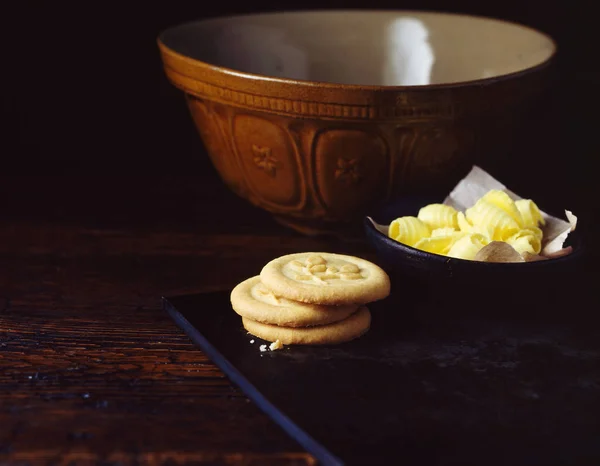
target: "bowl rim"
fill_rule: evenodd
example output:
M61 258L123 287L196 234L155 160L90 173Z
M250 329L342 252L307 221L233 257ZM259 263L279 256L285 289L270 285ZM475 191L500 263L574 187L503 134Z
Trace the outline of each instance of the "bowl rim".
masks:
M485 269L495 269L500 268L507 269L516 267L520 270L527 268L549 267L553 264L568 263L581 257L585 248L580 235L577 235L579 245L572 252L566 255L546 260L533 261L527 262L513 262L509 263L491 262L475 261L445 256L420 250L394 240L377 229L375 225L375 220L369 215L363 217L363 226L374 232L377 238L388 246L401 252L405 255L419 258L428 261L429 263L444 264L449 267L455 264L476 268Z
M362 92L366 91L382 93L415 92L419 92L435 90L451 90L474 86L478 87L511 80L540 71L548 67L556 58L559 49L556 40L548 34L531 26L518 22L490 16L453 12L444 10L384 9L379 10L354 8L344 8L340 9L299 9L280 11L266 11L258 13L246 13L231 15L223 15L183 22L164 29L158 34L156 41L161 53L170 55L187 64L202 70L244 80L291 86L329 90L358 91ZM242 71L214 64L187 56L169 47L164 40L164 36L173 30L211 21L233 18L239 18L265 16L277 16L310 13L328 14L349 12L356 13L399 13L466 18L507 24L525 29L543 37L548 40L552 48L550 55L544 61L517 71L486 78L480 78L450 83L442 83L419 85L397 85L349 84L301 79L284 78Z

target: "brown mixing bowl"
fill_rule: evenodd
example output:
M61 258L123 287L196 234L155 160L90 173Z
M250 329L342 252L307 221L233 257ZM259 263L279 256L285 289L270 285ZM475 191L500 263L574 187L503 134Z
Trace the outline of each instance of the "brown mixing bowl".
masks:
M546 87L555 45L550 37L525 26L488 18L432 12L339 10L272 13L215 18L180 25L164 31L157 39L167 78L185 93L191 113L208 153L224 182L239 196L272 213L280 221L304 233L339 231L349 222L360 227L363 214L375 203L404 194L445 194L475 163L486 164L482 157L501 157L527 108Z

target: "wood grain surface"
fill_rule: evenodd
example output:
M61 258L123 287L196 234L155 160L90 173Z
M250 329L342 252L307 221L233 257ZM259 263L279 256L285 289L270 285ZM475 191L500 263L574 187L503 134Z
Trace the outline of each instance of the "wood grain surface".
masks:
M172 322L160 306L160 296L230 288L238 281L258 272L267 260L287 252L314 249L360 252L365 246L302 237L285 229L236 198L218 183L209 186L191 178L108 178L14 177L1 179L0 195L6 200L0 226L0 464L101 464L112 465L157 464L313 464L314 460L242 395ZM219 202L199 202L209 189Z
M135 177L0 176L0 197L3 201L0 228L0 465L71 464L109 465L224 464L277 465L314 464L315 460L290 439L241 393L173 323L160 307L161 296L229 289L243 279L256 274L267 261L284 253L312 250L352 253L374 260L374 255L361 240L342 242L334 239L304 237L277 224L267 215L234 196L214 177Z
M233 386L160 309L160 296L231 288L242 279L257 273L266 261L284 253L314 249L371 255L364 244L302 237L278 225L268 215L249 206L226 189L209 163L180 94L164 78L154 40L161 29L193 18L228 13L232 6L226 2L207 7L203 2L144 5L144 21L139 4L95 3L91 14L70 4L23 2L23 11L6 21L12 38L4 56L7 69L0 108L3 117L0 171L0 465L94 465L111 466L156 465L308 465L316 463ZM481 2L462 0L452 9L520 21L550 33L559 42L561 75L556 87L556 108L551 116L557 130L547 129L526 152L519 169L503 162L495 174L517 192L535 192L540 204L575 210L591 242L588 280L596 283L598 254L597 173L591 166L597 157L598 61L590 60L588 51L596 33L587 11L573 21L564 22L564 9L546 2ZM431 0L404 4L406 8L448 9L446 2ZM238 7L243 12L281 8L280 3L260 2ZM349 7L348 2L332 1L314 6ZM288 9L309 7L305 0L287 5ZM398 8L395 2L379 2L377 7ZM86 53L72 53L75 41ZM72 14L86 20L72 21Z

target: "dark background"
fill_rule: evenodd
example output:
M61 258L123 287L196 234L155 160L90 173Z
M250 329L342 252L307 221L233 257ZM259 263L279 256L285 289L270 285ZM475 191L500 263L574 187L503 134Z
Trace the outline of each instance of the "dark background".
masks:
M528 155L540 172L519 173L518 166L502 180L517 192L528 178L536 182L536 199L551 203L553 208L574 210L583 219L593 215L598 191L594 164L598 154L598 94L595 88L599 85L597 37L590 13L578 8L575 2L506 0L502 1L460 0L449 2L440 0L345 2L337 0L279 2L259 0L233 7L227 1L185 2L24 2L4 8L3 25L6 37L2 46L2 112L4 116L0 169L5 184L20 184L23 176L39 176L40 183L58 186L57 191L72 188L72 196L90 200L114 189L115 182L103 184L107 176L122 176L118 195L126 198L174 176L194 177L198 185L213 186L217 196L228 196L203 151L203 146L192 125L182 94L168 83L164 75L155 41L159 31L178 23L204 17L235 13L314 8L385 8L439 10L491 16L524 23L550 34L558 42L557 80L550 95L552 113L546 116L552 124L538 135L539 149L533 146ZM5 189L4 205L18 211L17 195ZM203 202L201 193L196 195L196 202ZM150 184L145 177L155 177Z

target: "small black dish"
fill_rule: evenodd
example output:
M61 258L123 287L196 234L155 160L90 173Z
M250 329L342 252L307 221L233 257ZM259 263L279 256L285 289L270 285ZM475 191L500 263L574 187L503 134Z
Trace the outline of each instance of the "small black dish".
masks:
M471 308L486 307L496 307L504 312L509 308L522 309L524 305L531 308L543 305L558 304L557 295L563 295L565 303L581 281L584 249L580 235L575 231L570 234L566 244L573 247L573 252L566 256L540 261L521 263L490 263L451 258L418 250L389 238L385 232L379 230L373 221L380 225L387 225L396 218L407 215L417 215L419 208L441 200L421 197L417 198L405 198L382 205L364 219L364 228L367 241L376 252L380 264L392 277L392 291L399 295L405 295L407 290L417 290L422 295L437 295L439 304L450 303L455 307L458 300ZM512 306L515 301L521 305Z

